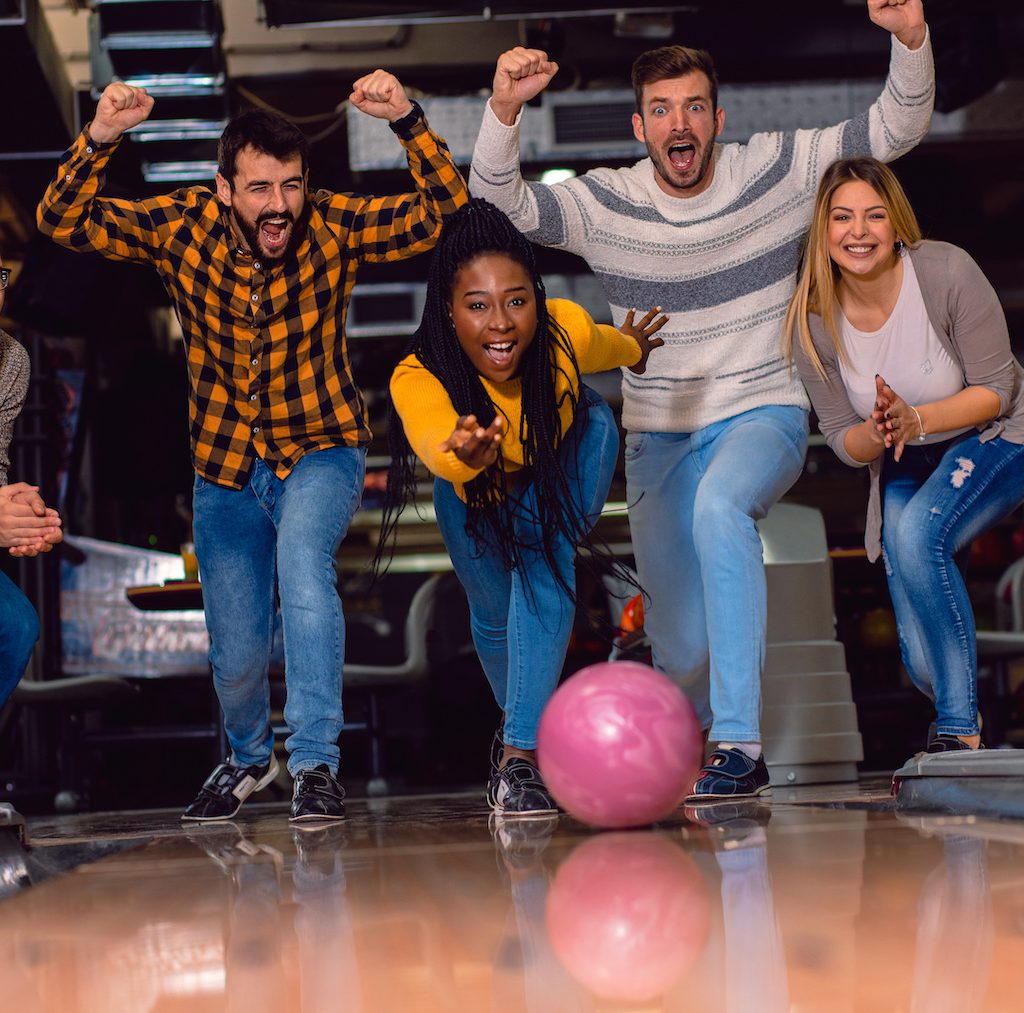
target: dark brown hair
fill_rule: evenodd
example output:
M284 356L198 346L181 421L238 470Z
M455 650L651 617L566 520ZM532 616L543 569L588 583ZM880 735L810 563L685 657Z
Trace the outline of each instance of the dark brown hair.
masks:
M635 95L637 113L643 116L643 90L645 86L654 82L680 77L695 71L705 73L710 85L710 98L713 112L717 109L718 79L712 56L706 51L675 45L645 51L634 62L631 73L631 80Z

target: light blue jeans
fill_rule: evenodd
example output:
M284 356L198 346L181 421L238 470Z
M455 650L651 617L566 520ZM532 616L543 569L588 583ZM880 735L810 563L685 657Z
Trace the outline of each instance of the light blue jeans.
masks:
M362 496L365 450L340 446L303 455L287 478L281 481L259 457L255 461L247 485L240 490L221 487L196 476L193 496L195 545L201 575L215 689L222 708L233 761L238 765L267 764L273 748L268 676L278 596L283 630L287 696L284 717L290 733L286 741L291 774L323 763L336 773L339 759L338 739L343 723L341 691L346 627L336 584L335 554Z
M645 604L645 630L652 644L654 665L683 687L711 741L760 742L760 690L767 621L766 584L761 541L755 525L795 482L803 466L808 434L807 412L795 406L763 406L690 433L628 432L625 457L631 534L640 581L650 599Z
M33 606L16 585L0 571L0 708L4 704L20 680L27 666L40 632L39 620Z
M888 453L882 469L883 523L883 552L890 593L897 622L902 660L914 684L934 702L937 711L936 732L957 735L978 735L976 638L973 610L962 574L953 557L1024 501L1024 446L998 438L983 442L975 432L939 446L907 447L899 464Z
M543 555L534 549L540 538L536 522L535 488L531 483L515 491L515 525L522 552L522 566L509 572L495 546L477 543L466 531L467 509L450 482L439 479L434 482L434 501L437 520L456 573L468 596L474 645L497 702L505 714L504 743L519 749L535 749L537 727L543 708L556 687L562 669L575 616L575 604L550 569ZM611 411L596 393L583 385L581 392L588 406L588 422L583 433L578 422L569 430L559 451L571 490L581 533L591 530L604 505L614 472L618 449L618 433ZM577 543L560 536L556 549L559 569L568 586L575 588L574 560Z

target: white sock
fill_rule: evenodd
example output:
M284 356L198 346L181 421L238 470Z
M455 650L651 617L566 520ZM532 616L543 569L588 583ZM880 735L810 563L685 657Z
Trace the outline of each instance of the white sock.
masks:
M760 759L762 752L761 742L719 742L718 749L738 748L753 760Z

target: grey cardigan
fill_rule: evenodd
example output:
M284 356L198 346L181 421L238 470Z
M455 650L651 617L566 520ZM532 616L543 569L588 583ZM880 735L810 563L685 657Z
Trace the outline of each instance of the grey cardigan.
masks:
M978 428L983 442L999 436L1013 443L1024 443L1024 371L1011 351L1005 317L996 293L976 263L965 251L948 243L927 241L909 251L930 320L943 346L963 371L965 386L983 386L999 396L1000 414L992 421ZM820 429L831 449L849 466L864 467L847 453L842 443L847 429L865 420L852 408L840 374L838 356L820 316L812 314L808 319L812 341L827 375L823 380L799 344L794 340L794 359L818 417ZM872 562L880 556L882 517L879 484L881 460L869 462L870 488L864 544Z
M8 471L10 464L8 449L12 438L14 422L21 409L26 397L30 372L29 359L25 349L12 337L0 328L0 486L8 484Z

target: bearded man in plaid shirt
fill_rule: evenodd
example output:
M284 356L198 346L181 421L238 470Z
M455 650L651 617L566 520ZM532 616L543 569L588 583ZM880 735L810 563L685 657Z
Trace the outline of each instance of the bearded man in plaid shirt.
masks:
M150 264L159 272L175 306L184 334L190 383L190 425L194 467L194 537L202 578L214 681L232 753L209 777L182 817L189 821L230 819L248 796L270 783L277 773L270 719L268 667L279 595L286 665L289 770L295 778L291 821L335 820L344 818L344 792L337 780L345 629L334 569L335 553L360 502L369 434L362 398L352 378L344 336L344 316L359 263L410 257L433 247L445 217L467 201L466 187L443 141L429 130L422 113L393 75L379 69L355 82L349 102L362 112L387 121L406 150L416 192L380 198L307 189L307 140L284 118L261 111L245 112L231 121L221 137L216 191L194 187L156 198L132 201L101 197L104 167L124 132L147 119L154 101L144 90L116 82L105 89L93 119L66 154L37 211L39 229L66 248Z

